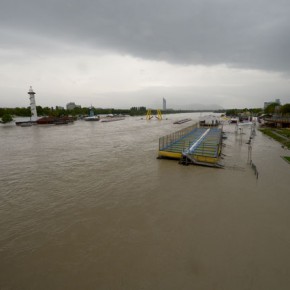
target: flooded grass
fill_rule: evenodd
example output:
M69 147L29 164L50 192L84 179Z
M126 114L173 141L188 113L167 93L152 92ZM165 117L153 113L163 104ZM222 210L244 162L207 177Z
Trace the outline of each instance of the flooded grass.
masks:
M290 128L283 128L279 129L276 129L278 133L288 138L290 138Z
M277 141L289 149L290 149L290 141L289 137L290 135L290 131L289 129L285 129L267 128L261 128L260 131L270 137Z
M282 158L288 162L290 165L290 156L283 156Z

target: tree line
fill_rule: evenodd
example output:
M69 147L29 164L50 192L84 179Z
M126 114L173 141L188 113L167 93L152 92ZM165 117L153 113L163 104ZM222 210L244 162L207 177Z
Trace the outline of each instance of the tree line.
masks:
M68 110L63 108L59 108L36 106L38 116L48 116L57 117L68 116L72 116L76 117L89 115L89 114L92 109L95 115L109 114L118 115L143 116L147 114L147 109L145 106L137 107L132 107L129 109L100 108L82 107L77 107L71 110ZM30 107L17 107L15 108L0 108L0 118L6 115L16 116L23 117L31 117L31 111ZM171 109L166 111L162 110L162 113L165 114L195 112L206 112L203 110L173 110ZM157 115L157 110L155 109L151 109L151 113Z
M214 111L217 113L225 113L225 115L230 116L236 116L245 114L249 114L253 116L258 116L262 114L264 112L262 108L247 108L239 109L233 108L235 109L230 109Z
M146 114L146 107L133 107L130 109L125 109L103 108L94 108L82 107L84 108L77 107L71 110L67 110L63 108L43 107L37 105L37 116L51 116L55 117L68 116L68 115L77 117L78 116L83 116L88 115L92 109L95 115L104 114L116 114L131 115L133 116L138 115L142 115ZM15 108L0 108L0 118L6 115L10 115L22 117L31 117L31 111L30 107L17 107Z
M93 111L95 115L106 114L120 115L140 116L144 116L147 112L147 108L143 106L139 107L132 107L129 109L100 108L96 108L82 107L84 108L77 107L71 110L67 110L63 108L58 108L37 106L37 112L38 116L51 116L55 117L70 116L76 117L89 115L90 110L94 110ZM218 110L213 112L218 113L224 113L228 116L235 116L243 114L249 114L253 116L258 116L262 114L273 114L290 115L290 104L288 103L282 106L276 103L272 103L264 109L260 108L229 109L225 110ZM0 118L8 115L12 116L27 117L31 117L31 111L30 107L17 107L15 108L0 108ZM206 112L203 110L169 110L165 111L161 110L163 114L176 113L199 112ZM151 110L151 114L157 114L157 110Z
M277 114L286 115L290 114L290 103L285 104L282 106L281 106L277 103L273 103L271 104L265 108L264 113L269 114Z
M272 114L289 115L290 113L290 103L285 104L281 106L281 105L277 103L273 103L269 105L264 109L262 108L253 108L235 109L219 110L214 112L219 113L224 113L228 116L236 116L245 114L249 114L253 116L259 116L263 114Z

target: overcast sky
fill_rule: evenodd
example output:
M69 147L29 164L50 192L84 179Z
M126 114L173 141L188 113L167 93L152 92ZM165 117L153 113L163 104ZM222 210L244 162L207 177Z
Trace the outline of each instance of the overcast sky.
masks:
M141 106L156 108L162 108L162 98L167 99L167 107L180 108L217 105L226 108L262 107L264 101L271 101L279 98L283 104L290 103L290 0L126 0L0 0L0 107L29 107L28 89L31 85L36 93L36 104L42 106L64 106L71 101L84 106L126 108Z

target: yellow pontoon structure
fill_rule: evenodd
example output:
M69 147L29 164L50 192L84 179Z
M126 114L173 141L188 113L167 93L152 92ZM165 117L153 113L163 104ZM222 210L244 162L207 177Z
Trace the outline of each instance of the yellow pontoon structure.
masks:
M153 117L151 111L151 109L148 109L147 111L146 120L151 120Z
M162 120L162 114L160 109L158 109L157 112L157 116L155 117L159 120Z
M153 117L151 109L148 109L147 112L146 116L146 120L151 120ZM162 113L160 109L158 109L157 112L157 116L155 116L158 120L162 120Z

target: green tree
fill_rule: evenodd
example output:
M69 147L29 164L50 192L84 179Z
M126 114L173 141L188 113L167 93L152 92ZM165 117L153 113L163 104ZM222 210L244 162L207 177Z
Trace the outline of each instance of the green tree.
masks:
M2 123L8 123L13 121L13 119L11 115L9 114L4 114L2 117Z
M273 114L275 111L276 106L280 106L279 105L278 103L273 103L269 105L264 109L264 113L269 114Z
M36 106L37 114L37 115L41 116L45 115L43 114L43 110L42 106Z
M281 113L284 114L290 114L290 103L288 103L284 105L281 107Z
M237 116L239 112L239 110L237 109L228 109L230 110L226 110L226 115L229 116Z

